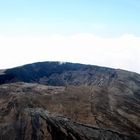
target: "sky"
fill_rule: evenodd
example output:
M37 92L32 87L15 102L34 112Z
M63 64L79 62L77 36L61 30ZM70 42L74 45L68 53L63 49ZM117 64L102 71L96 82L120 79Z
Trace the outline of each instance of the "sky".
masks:
M133 71L140 73L140 54L139 56L140 48L140 0L0 0L0 69L9 68L29 63L41 61L59 61L89 64L123 69Z

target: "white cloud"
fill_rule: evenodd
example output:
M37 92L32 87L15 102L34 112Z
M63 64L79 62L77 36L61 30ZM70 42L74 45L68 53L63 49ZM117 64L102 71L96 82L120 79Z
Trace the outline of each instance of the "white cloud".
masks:
M117 38L104 38L91 34L75 34L77 35L67 36L56 35L48 36L33 35L29 36L4 36L0 35L0 68L6 68L33 62L40 61L56 61L54 60L61 61L78 62L82 63L98 65L117 68L125 69L138 72L140 73L140 61L139 63L140 57L139 53L140 51L140 37L135 37L137 36L127 34Z

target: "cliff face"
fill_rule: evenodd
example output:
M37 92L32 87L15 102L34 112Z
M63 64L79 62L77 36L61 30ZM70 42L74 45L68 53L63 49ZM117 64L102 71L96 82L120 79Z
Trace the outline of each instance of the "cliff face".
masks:
M61 64L57 62L45 62L43 63L37 63L2 71L0 71L0 139L5 140L53 140L95 140L111 140L109 139L118 140L128 140L126 139L136 140L140 139L140 75L132 72L101 67L88 65L75 64L69 63Z

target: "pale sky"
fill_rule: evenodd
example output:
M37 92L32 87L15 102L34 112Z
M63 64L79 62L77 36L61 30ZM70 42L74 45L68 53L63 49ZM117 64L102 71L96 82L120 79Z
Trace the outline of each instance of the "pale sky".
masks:
M140 73L140 34L140 1L138 0L68 0L0 0L0 69L8 68L39 61L61 61L76 62L96 65L124 69Z

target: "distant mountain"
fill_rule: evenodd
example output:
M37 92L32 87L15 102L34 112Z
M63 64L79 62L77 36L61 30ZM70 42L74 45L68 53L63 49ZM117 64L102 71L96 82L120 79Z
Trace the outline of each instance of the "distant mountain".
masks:
M68 84L73 85L107 85L113 81L114 80L120 79L131 80L135 82L137 82L134 80L140 80L140 76L138 74L130 72L114 69L96 66L79 64L70 63L50 62L42 62L38 63L35 63L26 65L19 67L14 68L5 70L1 75L0 73L0 84L2 84L10 82L19 82L19 81L31 83L38 83L55 86L63 86Z
M123 70L102 67L90 65L68 63L52 62L40 62L10 69L0 71L0 138L3 140L40 140L86 140L136 140L140 140L140 75L136 73Z

